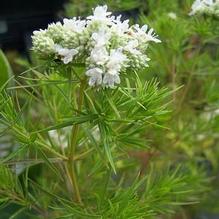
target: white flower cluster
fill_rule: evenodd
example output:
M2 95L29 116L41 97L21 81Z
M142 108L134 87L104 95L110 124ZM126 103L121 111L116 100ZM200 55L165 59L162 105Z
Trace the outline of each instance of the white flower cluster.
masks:
M89 78L89 86L101 85L101 86L113 88L115 85L120 83L120 73L125 71L128 68L132 68L139 69L148 66L149 59L146 54L148 43L152 41L157 43L160 42L153 30L154 29L149 29L147 25L141 27L137 24L129 26L129 20L122 21L121 16L111 16L111 12L107 12L107 6L97 6L93 11L93 15L89 16L84 20L75 18L71 19L64 19L63 24L60 22L50 24L46 30L34 31L32 38L33 40L33 50L44 59L60 59L64 64L73 63L85 63L86 67L86 74Z
M195 1L192 6L191 9L191 13L190 11L189 15L201 14L205 14L219 16L219 0L195 0Z

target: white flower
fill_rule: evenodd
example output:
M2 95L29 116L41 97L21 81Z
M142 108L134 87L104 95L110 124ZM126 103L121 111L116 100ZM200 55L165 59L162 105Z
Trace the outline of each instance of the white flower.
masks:
M129 43L125 45L124 50L132 54L133 55L140 55L141 53L137 48L139 45L138 40L132 40L128 42Z
M121 35L129 30L129 21L128 19L122 22L121 19L121 15L119 16L114 20L112 21L114 22L112 26L112 27L118 35Z
M110 34L103 30L98 31L100 32L95 32L92 34L92 38L95 42L95 47L100 47L104 46L108 43L110 38Z
M103 5L105 6L98 6L94 9L93 10L93 15L87 17L88 20L95 21L99 21L105 23L111 23L111 18L107 17L112 14L110 13L112 12L107 12L107 5Z
M219 7L219 0L195 0L193 4L192 3L191 12L190 11L189 15L193 15L199 13L215 14L214 13L217 15L218 11L217 11Z
M61 60L62 60L64 64L67 64L72 61L73 57L78 53L78 50L74 49L71 49L63 48L59 45L55 45L55 50L58 54L59 55L61 56Z
M63 20L64 24L63 27L69 30L79 33L83 32L83 29L84 31L86 25L86 21L84 20L82 20L78 19L78 21L75 17L72 19L65 19Z
M93 69L89 69L88 72L87 70L85 74L90 77L89 80L89 85L92 86L97 85L101 85L102 83L102 76L103 72L102 69L98 68L91 68Z
M206 5L206 2L202 0L196 0L193 4L191 8L192 10L189 14L189 15L193 15L199 11L204 11L209 4L207 3ZM213 1L211 0L212 2L213 4Z
M107 87L114 88L115 86L115 84L120 84L120 78L118 74L113 74L107 73L106 75L105 73L103 80L103 84L107 85L105 86Z
M107 67L110 72L112 68L113 69L120 70L121 66L123 65L127 58L122 52L120 48L116 50L111 50L111 53L110 54L108 63L106 64L106 68Z
M144 25L140 28L138 24L137 24L133 26L134 31L134 35L141 41L145 41L147 42L152 41L158 43L162 42L158 39L156 33L155 35L153 28L149 29L148 25Z
M172 12L170 12L166 15L168 15L168 17L174 20L178 19L177 18L177 17L176 13Z
M115 85L120 83L120 79L119 74L121 69L124 65L124 63L127 59L127 58L122 52L120 48L116 50L112 50L110 54L108 63L106 64L107 70L108 71L104 74L103 83L104 84L108 87L113 88Z
M97 65L101 65L105 64L108 59L108 53L105 47L94 47L91 52L90 57L91 62L95 63Z

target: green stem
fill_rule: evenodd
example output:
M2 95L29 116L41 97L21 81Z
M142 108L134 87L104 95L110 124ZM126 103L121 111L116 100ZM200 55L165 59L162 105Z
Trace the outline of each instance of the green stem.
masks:
M71 179L71 181L76 197L77 203L78 201L81 205L82 203L82 201L79 188L77 181L74 158L76 156L75 154L77 143L77 138L79 130L79 124L75 124L74 126L73 124L72 131L71 141L69 153L68 159L69 157L69 163L68 167L69 175ZM82 80L80 86L79 94L78 99L78 111L80 112L82 108L84 98L84 94L85 82L86 81Z

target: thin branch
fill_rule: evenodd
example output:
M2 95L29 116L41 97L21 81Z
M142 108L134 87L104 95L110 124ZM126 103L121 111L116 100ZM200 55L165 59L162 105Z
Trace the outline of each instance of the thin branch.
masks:
M38 164L45 163L45 160L41 159L26 159L22 160L17 160L7 161L3 163L9 165L22 164L27 164L34 165ZM73 161L77 161L83 159L85 157L95 149L93 148L90 149L80 154L74 156ZM50 161L48 162L55 163L61 163L69 161L67 159L55 158L46 158Z

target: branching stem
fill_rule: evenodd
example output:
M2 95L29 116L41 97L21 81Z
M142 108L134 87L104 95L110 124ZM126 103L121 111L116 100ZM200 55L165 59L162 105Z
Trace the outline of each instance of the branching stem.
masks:
M79 130L79 124L75 124L72 128L72 133L70 147L68 159L69 158L68 168L69 174L69 175L71 179L71 183L73 187L75 193L76 199L76 201L82 204L82 201L78 184L76 175L74 157L76 156L75 154L77 142L77 138ZM78 112L80 112L82 108L84 98L85 80L81 80L80 88L79 92L78 101Z

